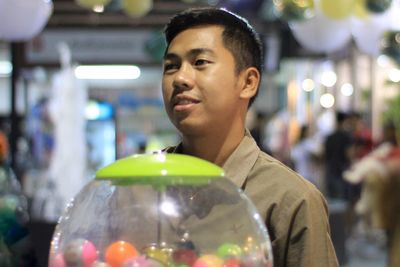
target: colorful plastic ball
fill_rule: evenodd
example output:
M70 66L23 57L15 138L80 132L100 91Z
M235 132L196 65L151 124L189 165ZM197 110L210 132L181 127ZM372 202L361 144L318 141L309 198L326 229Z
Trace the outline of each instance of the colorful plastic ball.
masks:
M242 266L241 261L237 259L231 258L232 259L228 259L223 262L223 266L221 267L240 267Z
M106 262L112 266L110 267L120 267L123 263L129 259L138 255L138 253L136 249L133 245L128 242L122 241L117 241L108 246L106 250L105 257Z
M167 266L163 263L155 259L149 258L147 258L147 260L149 264L150 267L164 267Z
M222 267L223 263L223 260L219 257L215 255L210 254L206 254L198 258L194 264L193 267Z
M146 247L144 250L144 253L150 258L156 259L157 260L164 264L168 265L170 263L171 259L170 253L168 249L166 248L160 248L155 245L151 245L153 246Z
M99 261L96 261L96 263L95 261L91 267L109 267L111 266L107 263Z
M174 263L179 265L180 264L184 264L190 266L191 266L194 264L198 257L196 253L192 250L188 249L178 249L173 252L172 257Z
M191 267L189 265L183 264L176 264L174 263L169 266L174 267Z
M63 254L61 253L57 254L54 258L53 257L50 261L49 267L66 267L66 265Z
M238 258L242 255L242 251L241 247L235 244L231 243L225 243L218 247L217 251L217 255L220 257L225 259L230 258Z
M97 260L97 251L93 243L87 240L82 239L78 239L72 241L68 243L64 250L64 258L67 265L72 266L74 265L79 266L81 265L85 267L91 267L93 263Z
M150 267L149 261L143 256L137 256L132 258L131 258L124 262L124 265L123 263L122 267Z

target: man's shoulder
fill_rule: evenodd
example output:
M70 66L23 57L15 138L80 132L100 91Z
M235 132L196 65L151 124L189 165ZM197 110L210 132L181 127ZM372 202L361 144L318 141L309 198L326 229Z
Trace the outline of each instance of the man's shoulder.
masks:
M272 195L281 195L278 197L290 195L293 198L299 198L306 199L317 195L320 196L320 193L314 185L284 164L266 153L261 152L254 166L250 172L248 178L248 183L259 188L261 188Z

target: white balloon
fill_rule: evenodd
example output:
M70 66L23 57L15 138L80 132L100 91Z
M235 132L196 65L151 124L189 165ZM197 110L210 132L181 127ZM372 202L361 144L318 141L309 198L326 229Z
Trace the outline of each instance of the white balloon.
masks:
M389 26L388 26L390 30L399 31L400 31L400 1L393 1L388 11L387 11L389 19L388 17L388 20Z
M26 41L32 38L42 31L53 11L53 4L51 0L0 0L0 39L8 41Z
M349 19L335 20L325 17L319 9L316 9L315 16L307 20L295 22L290 22L289 25L296 40L305 48L311 51L328 53L336 51L344 47L351 39L351 35Z
M351 24L352 34L356 44L359 50L363 52L377 57L380 53L380 43L383 37L384 32L391 30L400 30L400 1L393 1L389 9L381 14L372 14L365 19L355 18L355 17L351 19Z
M376 56L380 54L380 41L382 37L384 32L389 29L389 17L386 12L378 15L371 15L364 19L355 18L355 17L351 19L351 29L354 40L358 49L362 52L371 55Z

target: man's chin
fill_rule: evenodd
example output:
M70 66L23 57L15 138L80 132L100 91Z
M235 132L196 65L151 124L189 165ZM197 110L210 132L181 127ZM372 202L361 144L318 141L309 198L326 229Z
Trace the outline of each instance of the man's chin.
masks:
M189 136L194 136L203 134L205 130L205 127L201 125L192 123L185 122L181 121L182 122L175 123L175 126L179 131L182 135Z

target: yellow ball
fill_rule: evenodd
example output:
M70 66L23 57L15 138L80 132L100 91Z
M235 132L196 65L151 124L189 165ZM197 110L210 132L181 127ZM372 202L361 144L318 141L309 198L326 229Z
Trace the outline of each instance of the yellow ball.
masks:
M76 0L76 3L80 6L82 7L91 9L96 6L104 6L108 4L111 0Z
M162 263L166 265L168 265L171 260L170 256L170 252L166 249L161 249L156 246L150 246L146 248L145 249L144 251L147 257L157 260Z
M122 7L125 13L129 16L135 18L143 17L144 16L152 9L153 5L153 1L151 0L123 0L122 5Z
M349 17L352 13L355 1L353 0L320 0L320 6L322 11L326 17L334 19L343 19Z
M366 8L366 1L364 0L355 0L353 10L353 14L358 18L364 19L368 17L369 13L367 9Z
M210 254L206 254L197 259L193 266L194 267L221 267L223 264L223 260L219 257L215 255Z

